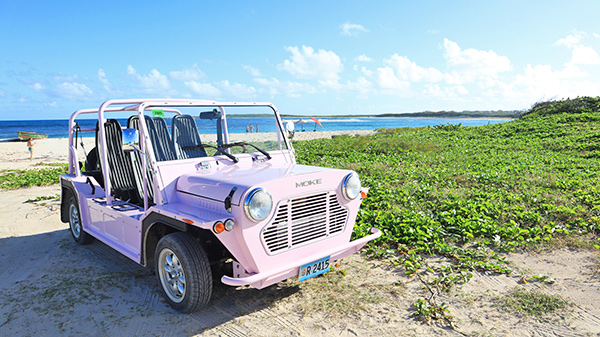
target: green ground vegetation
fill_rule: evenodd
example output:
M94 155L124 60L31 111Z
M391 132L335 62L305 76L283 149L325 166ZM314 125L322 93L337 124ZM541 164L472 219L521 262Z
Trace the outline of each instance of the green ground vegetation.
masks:
M67 173L68 165L64 163L40 163L38 168L26 170L4 170L0 171L0 189L13 189L25 187L50 185L58 183L60 179L59 176Z
M579 246L600 248L598 237L600 230L600 98L585 97L571 100L543 102L536 104L518 119L506 123L474 127L447 124L420 128L384 129L369 137L346 136L294 143L299 163L322 166L351 169L359 173L363 185L370 189L358 216L355 237L366 236L372 226L383 230L382 237L367 247L372 255L396 257L396 263L403 265L408 275L418 275L432 294L425 302L441 308L443 304L434 303L435 295L457 284L468 282L474 270L502 273L512 272L500 253L522 247L538 248L558 243L577 242ZM445 256L451 263L434 265L425 258L432 255Z
M559 296L546 294L538 290L529 291L519 287L510 290L506 296L499 298L500 307L507 311L519 313L530 316L543 316L558 311L564 310L568 308L570 304Z

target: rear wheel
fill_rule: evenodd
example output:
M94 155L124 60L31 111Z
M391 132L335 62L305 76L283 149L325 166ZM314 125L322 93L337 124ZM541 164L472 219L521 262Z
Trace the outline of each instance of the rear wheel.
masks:
M187 313L200 309L208 304L212 291L212 276L209 262L206 254L198 242L191 236L181 231L164 236L158 243L155 253L155 265L157 278L164 296L169 305L180 312Z
M68 202L68 210L70 231L74 240L80 244L84 245L89 243L94 239L90 235L83 231L81 214L77 203L73 195Z

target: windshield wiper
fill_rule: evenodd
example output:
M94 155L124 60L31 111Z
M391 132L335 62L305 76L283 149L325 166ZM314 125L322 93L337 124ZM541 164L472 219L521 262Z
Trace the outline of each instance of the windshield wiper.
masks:
M242 142L236 142L232 143L224 144L220 147L224 149L225 149L236 146L240 146L244 148L245 150L245 146L251 146L269 159L271 159L272 158L270 154L267 152L250 143Z
M182 147L182 149L186 149L205 148L211 148L216 150L217 152L222 154L226 156L231 159L234 163L238 163L239 159L238 159L233 155L221 150L221 149L211 145L207 144L199 144L195 145Z

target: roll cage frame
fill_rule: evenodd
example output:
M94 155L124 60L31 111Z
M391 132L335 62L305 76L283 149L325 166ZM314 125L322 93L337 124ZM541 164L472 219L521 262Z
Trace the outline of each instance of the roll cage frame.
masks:
M140 121L139 134L141 154L149 160L142 160L143 192L143 207L145 212L150 206L148 200L148 185L147 166L149 161L154 172L153 179L155 192L163 189L161 179L157 179L157 168L160 164L155 157L146 124L144 112L158 107L164 111L181 115L181 111L176 107L203 107L220 109L221 115L221 124L225 143L229 143L229 133L227 127L226 107L268 107L274 112L277 128L277 137L279 150L282 150L282 142L285 143L287 149L294 153L291 143L288 138L283 136L285 130L280 116L276 107L272 103L258 102L220 102L207 100L187 99L115 99L106 101L97 109L81 109L72 114L69 120L69 157L68 174L80 177L82 173L77 163L79 162L76 146L76 141L73 136L76 129L76 124L75 120L78 116L86 114L97 114L99 127L106 122L105 113L125 112L129 111L136 112ZM96 129L80 129L80 131L96 131L99 138L98 149L99 158L103 173L104 187L107 205L112 206L115 198L111 194L110 170L108 169L108 155L106 151L106 134L103 126ZM152 193L156 204L163 204L162 193Z

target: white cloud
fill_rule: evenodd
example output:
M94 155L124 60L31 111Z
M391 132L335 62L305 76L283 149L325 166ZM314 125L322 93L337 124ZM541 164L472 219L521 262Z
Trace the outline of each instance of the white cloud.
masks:
M221 89L223 93L226 97L223 98L229 98L250 99L256 97L256 90L254 87L243 84L237 83L231 83L227 80L225 80L217 83L217 84Z
M352 92L354 92L358 93L358 94L357 98L361 99L365 99L368 98L368 94L373 90L373 83L369 81L365 78L364 77L360 77L354 82L348 81L346 85L346 88Z
M93 93L91 89L84 84L75 82L64 82L59 84L54 92L57 96L64 98L71 99L90 99Z
M41 84L37 82L32 84L29 87L34 90L40 92L46 89L45 88L42 84Z
M581 65L596 65L600 64L600 57L596 51L589 46L578 45L573 47L571 63Z
M377 82L378 86L385 90L402 91L406 90L410 88L410 82L403 80L399 79L394 73L393 69L389 67L382 68L377 68Z
M554 45L561 46L565 46L572 50L572 55L570 63L574 65L596 65L600 64L600 57L596 51L596 50L589 46L584 46L581 42L584 38L588 36L586 33L577 31L564 38L558 40Z
M254 82L262 86L266 87L267 92L273 97L277 95L282 94L288 97L292 97L294 98L301 97L302 94L313 94L319 92L316 88L310 84L290 81L281 81L275 78L268 79L264 78L255 78Z
M221 98L221 92L219 89L208 83L200 83L196 81L187 81L183 83L193 92L198 95L203 96L200 98L209 99Z
M370 70L369 70L365 67L361 67L361 72L365 75L369 77L372 76L373 72Z
M432 97L445 99L456 98L466 95L470 92L463 86L459 85L452 86L442 87L438 84L434 83L425 84L424 89L422 93L425 97Z
M76 82L80 81L80 78L78 74L70 75L65 75L58 73L53 76L54 81L59 82Z
M259 77L263 76L260 71L260 70L249 65L242 65L243 69L247 71L250 75L255 77Z
M434 68L425 68L418 66L415 62L411 61L406 57L395 54L385 61L395 72L401 79L410 81L411 82L437 82L442 80L443 76L441 72Z
M111 91L111 84L106 75L105 71L101 68L99 68L98 71L98 78L100 82L104 85L104 89L109 92Z
M510 84L511 90L514 90L520 97L529 97L530 101L534 101L540 99L546 99L554 97L561 98L583 96L596 96L600 95L600 84L596 81L586 78L590 75L572 64L566 64L565 68L561 70L553 70L551 66L547 65L527 65L522 74L517 75L515 81Z
M341 30L340 34L346 36L356 36L361 33L370 31L363 26L359 24L354 24L347 22L339 26Z
M573 32L575 33L571 34L564 38L557 40L555 44L559 46L573 47L574 46L579 44L583 37L583 34L579 32Z
M286 71L296 78L303 79L338 80L339 74L343 69L340 57L332 51L319 50L315 53L314 48L307 46L302 46L301 50L295 47L285 47L285 50L292 54L290 60L286 59L283 63L278 66L278 69Z
M447 81L458 84L473 82L478 78L488 76L495 77L502 72L506 72L511 70L511 63L507 57L498 55L493 50L485 51L473 49L468 49L462 50L456 43L445 38L444 43L445 57L450 67L456 69L447 76Z
M171 95L177 92L171 89L170 83L167 77L159 72L157 69L152 69L148 75L142 75L138 74L136 70L130 65L127 68L127 73L131 76L138 81L138 91L145 94L158 95Z
M255 97L257 90L253 87L238 83L231 83L227 80L214 83L214 85L209 83L203 83L196 81L187 81L183 83L195 94L201 96L201 98L212 100L213 99L250 99Z
M355 61L358 62L372 62L373 60L373 59L363 54L355 58Z
M169 72L169 76L171 80L184 82L189 81L197 81L205 78L205 74L200 70L196 63L191 68L187 68L179 71L173 71Z

